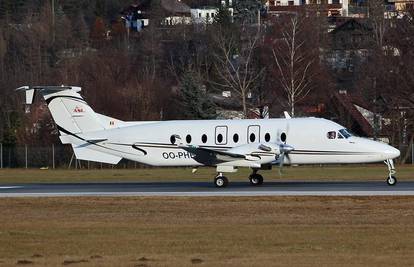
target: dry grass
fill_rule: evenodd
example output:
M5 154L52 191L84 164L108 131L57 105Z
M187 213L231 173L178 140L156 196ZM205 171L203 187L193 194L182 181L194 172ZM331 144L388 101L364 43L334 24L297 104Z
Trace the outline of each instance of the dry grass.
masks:
M191 168L144 168L142 169L114 169L92 170L64 170L6 169L0 170L0 184L11 183L21 183L42 182L46 183L73 182L122 182L145 181L212 181L215 174L215 168L200 168L196 174L191 174ZM267 181L288 180L302 180L309 181L313 180L334 181L340 181L375 180L384 181L388 172L384 163L383 165L359 165L337 166L327 166L323 167L315 166L286 167L281 178L279 174L277 167L271 171L261 171ZM402 166L397 166L397 175L399 180L414 180L414 165L404 165ZM232 173L227 175L231 181L246 180L251 170L245 168L241 168L238 173Z
M409 266L414 264L414 197L265 197L247 198L241 197L211 198L150 198L34 198L0 199L0 265L61 266L250 266L304 265L309 266L355 265L360 266Z

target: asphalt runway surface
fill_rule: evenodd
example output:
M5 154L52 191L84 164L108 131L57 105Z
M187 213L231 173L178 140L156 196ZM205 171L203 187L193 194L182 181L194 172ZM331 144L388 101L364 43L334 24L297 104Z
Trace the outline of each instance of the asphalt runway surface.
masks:
M414 181L405 181L397 183L395 186L388 186L385 181L347 182L308 182L292 181L290 182L266 182L260 186L252 186L247 182L232 182L225 188L216 188L212 182L166 182L106 183L71 183L39 184L10 184L0 185L0 197L42 197L85 196L386 196L401 196L414 195Z

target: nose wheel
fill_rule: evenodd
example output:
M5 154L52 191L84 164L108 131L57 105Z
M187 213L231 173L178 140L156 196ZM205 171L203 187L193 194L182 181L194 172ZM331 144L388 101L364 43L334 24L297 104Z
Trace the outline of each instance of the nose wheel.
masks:
M387 184L391 186L395 185L397 182L397 181L396 177L391 175L391 177L390 175L387 179Z
M389 173L389 174L386 181L388 185L392 186L396 184L397 183L397 179L395 175L396 173L396 172L393 161L392 159L389 159L384 161L384 163L387 165Z

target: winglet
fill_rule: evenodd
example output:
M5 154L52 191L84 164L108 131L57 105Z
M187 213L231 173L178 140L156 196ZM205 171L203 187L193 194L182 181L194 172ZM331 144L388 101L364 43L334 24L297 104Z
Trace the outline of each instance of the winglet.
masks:
M33 103L33 100L35 95L35 91L38 90L56 91L56 92L66 90L73 90L76 92L82 91L80 87L72 86L67 86L61 85L63 86L22 86L16 89L16 91L25 91L26 99L25 104L29 105Z
M284 115L286 119L291 119L291 117L287 111L284 111Z
M28 86L23 86L18 88L17 87L16 91L25 91L26 101L25 99L25 104L27 105L31 105L33 102L35 90L31 88Z

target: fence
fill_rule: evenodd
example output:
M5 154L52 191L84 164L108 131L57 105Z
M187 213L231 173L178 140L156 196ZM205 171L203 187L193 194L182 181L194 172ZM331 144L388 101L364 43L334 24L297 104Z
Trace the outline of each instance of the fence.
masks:
M34 146L27 145L13 146L6 146L0 143L0 168L48 168L52 169L57 168L81 168L85 169L94 168L134 168L141 167L141 165L127 160L122 160L119 165L104 164L93 162L77 160L72 150L71 146L64 145ZM401 148L401 156L403 156L407 149L411 149L411 156L408 162L414 163L414 146L409 147L405 147Z
M30 145L7 146L0 143L0 168L46 168L50 169L61 168L80 168L84 169L93 168L138 168L140 165L134 162L123 160L117 165L104 164L93 162L77 160L74 154L71 146L63 145L36 146Z

